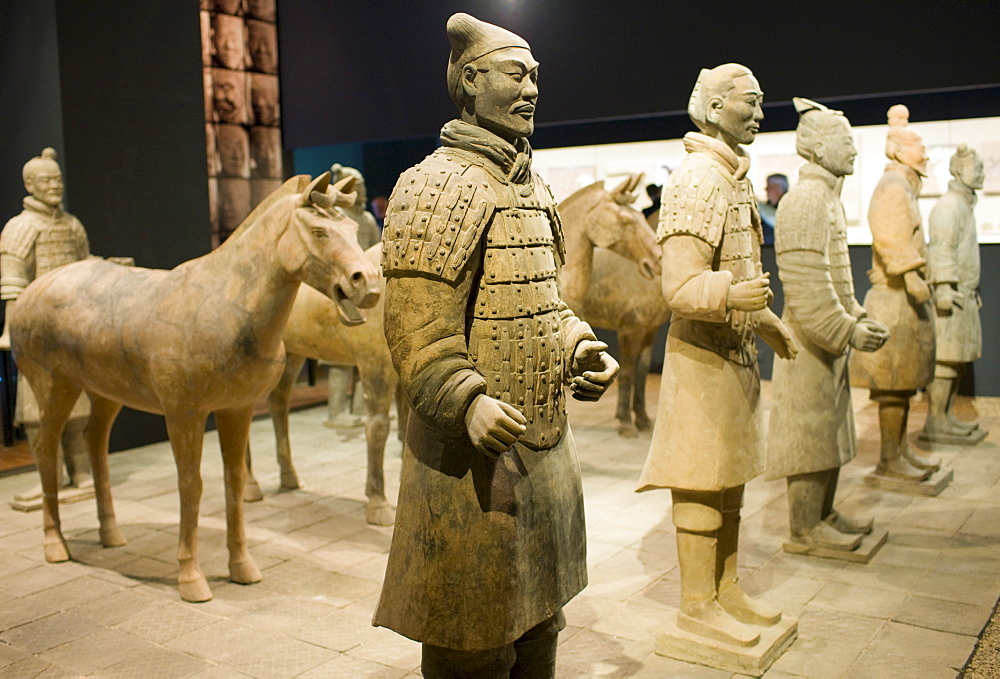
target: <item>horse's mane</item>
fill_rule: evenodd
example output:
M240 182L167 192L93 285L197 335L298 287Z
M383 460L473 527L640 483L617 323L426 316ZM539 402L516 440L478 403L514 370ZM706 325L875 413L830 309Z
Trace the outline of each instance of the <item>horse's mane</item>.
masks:
M577 201L584 203L594 203L597 199L597 194L604 190L604 180L598 180L591 184L576 191L560 202L560 209L564 209L568 206Z
M262 200L230 235L220 248L235 239L253 224L277 202L290 195L302 192L311 180L310 175L296 175L287 180L279 187Z

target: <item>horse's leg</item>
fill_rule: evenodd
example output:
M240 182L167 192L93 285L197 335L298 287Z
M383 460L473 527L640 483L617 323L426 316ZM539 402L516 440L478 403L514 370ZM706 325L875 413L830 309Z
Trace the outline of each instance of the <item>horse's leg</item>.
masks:
M243 502L255 502L263 500L263 495L259 485L252 472L252 455L250 445L248 441L245 457L245 464L247 476L247 480L244 491Z
M397 410L397 423L398 427L397 436L400 442L405 442L406 429L410 413L410 406L404 390L400 382L393 375L393 380L396 384L395 391L395 395Z
M67 544L62 534L59 515L58 494L60 483L60 463L58 451L64 427L82 390L68 381L50 373L39 366L33 364L21 366L37 399L41 415L38 431L32 451L41 480L43 505L44 555L47 562L67 561L70 557Z
M180 524L178 550L179 573L178 577L179 591L182 599L191 602L209 601L213 596L198 561L198 524L202 486L200 470L204 433L205 417L201 414L176 414L166 413L165 419L178 473L178 485L180 504ZM246 454L243 448L240 455Z
M638 362L641 345L641 334L636 332L634 327L618 328L619 349L621 354L620 368L618 376L618 399L616 411L616 417L619 423L618 431L621 436L628 438L633 438L637 436L637 431L632 419L632 403L636 374L636 367Z
M359 366L361 379L359 388L363 388L366 408L366 421L365 425L368 461L366 485L366 495L368 499L366 510L366 519L369 524L387 526L394 523L394 512L387 501L384 490L384 473L383 466L385 446L389 431L389 413L395 390L395 380L390 366Z
M244 584L259 582L261 578L260 572L247 548L242 499L246 482L246 470L244 459L252 416L252 406L215 411L215 413L223 459L226 496L227 543L229 554L229 564L230 580L237 583Z
M636 366L632 407L635 418L636 428L640 431L649 431L652 427L652 421L646 412L646 382L651 363L652 347L655 337L656 329L643 335Z
M267 401L275 436L276 456L280 471L280 488L285 491L300 488L300 481L292 462L290 445L289 428L289 416L291 391L307 357L288 354L286 358L284 371L277 385L268 396Z
M111 492L108 454L109 438L112 425L121 409L121 404L88 392L91 403L91 414L84 432L91 469L93 475L100 528L99 532L102 545L106 547L122 546L127 543L117 524Z

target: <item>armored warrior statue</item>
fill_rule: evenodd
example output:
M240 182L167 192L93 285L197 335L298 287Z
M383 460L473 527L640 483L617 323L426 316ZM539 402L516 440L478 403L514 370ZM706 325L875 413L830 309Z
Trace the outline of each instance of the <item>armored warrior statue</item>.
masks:
M796 144L797 153L808 161L799 171L799 182L785 195L778 208L775 231L775 253L786 302L782 318L797 344L805 349L793 362L776 358L773 374L773 399L767 446L766 471L768 479L787 478L792 545L801 546L803 553L815 548L850 551L857 548L873 523L852 519L833 508L840 468L856 456L856 438L847 363L848 350L875 351L888 339L888 329L880 322L870 319L855 298L844 211L839 197L844 176L853 174L856 154L851 127L842 113L806 99L794 98L793 102L800 115Z
M0 299L6 301L8 313L27 285L38 277L60 266L87 258L90 254L87 235L80 221L63 210L63 181L55 150L47 147L40 155L28 161L23 168L22 178L29 195L23 199L23 212L8 221L0 236ZM62 437L62 447L69 485L79 489L93 486L83 433L90 410L88 398L81 394L73 410ZM15 424L24 426L30 448L34 450L39 423L38 405L28 381L18 377ZM41 486L36 487L15 497L15 502L30 503L41 498ZM11 349L6 324L0 340L0 349Z
M909 113L904 105L895 105L888 110L889 130L886 143L886 154L890 161L874 191L869 207L868 219L873 238L872 263L869 276L872 286L865 297L864 306L872 318L883 320L889 327L890 337L879 352L851 354L851 373L870 387L872 399L878 402L881 434L880 460L875 475L916 483L927 480L940 464L911 452L907 443L906 434L910 400L916 391L928 385L933 377L935 349L934 314L930 289L926 281L927 250L917 198L928 160L922 139L907 126Z
M336 429L347 429L363 425L364 421L363 415L364 411L363 391L357 378L357 369L353 366L332 365L329 369L328 378L328 414L324 426ZM349 176L355 177L354 190L357 196L353 205L343 209L344 213L358 224L358 241L361 248L366 250L373 245L380 242L381 234L374 215L367 210L367 193L364 177L357 169L336 163L330 169L332 183ZM353 401L348 408L349 393L353 393Z
M386 276L385 333L401 383L415 412L408 425L395 530L381 596L373 622L423 643L422 671L425 677L553 677L557 634L566 622L560 609L586 585L585 533L580 473L562 390L568 382L578 398L596 400L613 380L618 368L588 327L561 301L555 278L565 256L560 220L550 191L531 168L530 136L537 95L538 64L521 36L458 13L446 24L451 50L446 82L461 117L446 124L441 133L442 147L400 177L390 199L383 237L383 268Z
M980 321L981 298L979 294L980 262L976 225L973 210L976 203L976 190L982 188L985 180L984 165L980 155L964 144L960 144L950 163L951 179L948 190L932 209L929 219L929 266L936 310L936 361L934 379L927 389L929 411L923 434L924 438L933 442L973 445L987 436L976 422L963 422L953 413L954 397L967 365L982 355L982 333Z
M761 271L760 250L762 230L752 187L746 176L750 160L742 145L753 142L763 116L761 87L749 69L737 64L727 64L700 73L687 109L701 133L688 133L683 140L688 154L665 186L657 236L663 248L663 293L673 317L668 336L658 412L650 449L637 489L671 488L681 580L681 601L677 624L681 629L735 645L751 646L761 638L758 630L748 624L771 625L780 621L781 613L748 599L737 580L738 537L744 485L763 471L759 370L754 336L759 334L781 357L792 358L797 348L781 321L767 306L770 296L769 275Z

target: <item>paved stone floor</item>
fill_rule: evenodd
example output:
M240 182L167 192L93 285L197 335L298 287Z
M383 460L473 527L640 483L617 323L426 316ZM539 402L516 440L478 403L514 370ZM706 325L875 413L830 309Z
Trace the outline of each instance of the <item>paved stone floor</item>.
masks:
M206 435L201 532L202 563L216 596L210 603L190 604L180 601L175 588L178 505L172 459L166 443L114 455L111 459L117 514L130 544L117 550L100 548L93 501L63 507L63 524L75 562L44 564L41 551L41 516L7 510L6 500L35 481L33 473L0 480L0 677L418 677L420 646L387 630L370 627L392 531L365 525L363 503L364 451L361 431L345 436L321 427L323 407L292 414L293 447L305 489L278 494L269 421L255 421L252 432L256 471L266 498L248 507L248 534L264 581L251 587L227 583L221 467L215 434ZM919 498L869 490L860 484L877 457L877 412L862 390L854 392L862 453L841 473L842 506L870 512L890 531L889 541L868 566L785 555L780 549L788 527L784 482L753 481L748 487L742 535L741 569L747 589L799 619L799 638L766 677L954 677L966 662L1000 592L1000 407L993 400L976 403L991 437L973 450L943 449L940 456L955 469L955 481L937 498ZM649 434L630 440L618 438L612 414L614 393L604 403L572 403L571 415L583 469L588 523L590 586L566 608L568 627L561 636L557 673L562 677L727 677L731 674L655 656L653 636L678 598L678 576L668 492L632 493L648 447ZM398 489L400 443L391 436L385 465L390 496ZM922 408L916 405L910 429L922 426ZM655 408L656 382L651 381L650 405Z

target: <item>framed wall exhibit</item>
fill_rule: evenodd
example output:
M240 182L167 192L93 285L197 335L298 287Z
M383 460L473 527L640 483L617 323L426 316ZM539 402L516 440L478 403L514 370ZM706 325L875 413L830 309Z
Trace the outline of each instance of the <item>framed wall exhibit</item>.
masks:
M923 138L931 161L919 202L924 219L947 186L949 178L948 161L959 143L966 143L983 155L987 179L975 210L980 243L1000 243L1000 117L981 118L910 123L910 127ZM622 176L624 166L632 172L645 172L645 182L662 184L685 155L682 139L534 150L533 166L547 181L551 175L559 181L551 182L556 199L560 201L587 182L604 179L610 184ZM870 198L887 162L884 151L887 125L853 127L858 151L854 174L845 179L842 192L848 227L848 240L853 245L867 245L872 242L866 216ZM796 182L798 168L804 161L795 154L795 131L761 132L753 144L747 147L752 160L750 175L759 199L764 200L765 177L777 171L787 175L791 186ZM650 204L645 192L640 190L636 208L640 209ZM588 172L578 173L579 168L587 168Z

